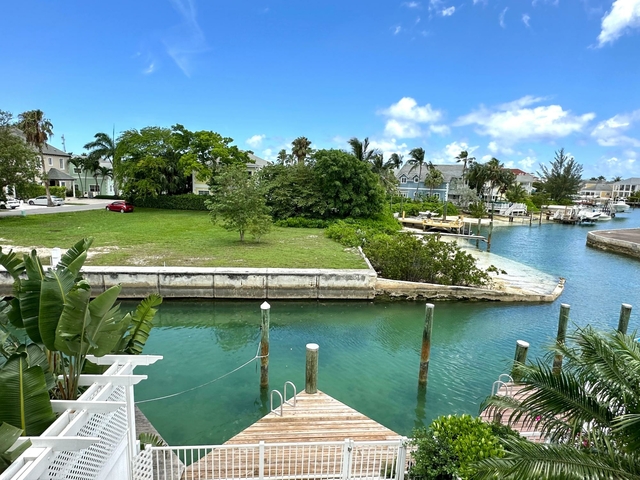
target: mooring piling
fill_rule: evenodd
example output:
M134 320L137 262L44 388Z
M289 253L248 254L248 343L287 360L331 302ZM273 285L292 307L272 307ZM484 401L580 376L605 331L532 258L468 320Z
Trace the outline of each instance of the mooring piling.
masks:
M493 229L494 224L493 221L493 214L492 212L490 219L489 227L489 231L487 241L487 252L491 252L491 245Z
M567 327L569 318L570 305L566 304L561 304L558 327L556 342L557 346L561 346L565 343ZM554 358L552 370L554 374L559 374L561 370L562 366L563 358L562 354L557 353Z
M260 371L260 388L267 388L269 383L269 377L268 373L269 365L269 335L270 313L270 305L265 301L261 306L261 332L260 355L261 364Z
M313 394L317 393L318 360L319 345L314 343L310 343L306 345L306 373L305 392L308 394Z
M480 237L481 233L481 225L482 217L478 218L477 231L477 236ZM479 238L477 238L476 241L476 248L479 248Z
M619 333L627 334L628 326L632 309L632 305L623 303L621 308L618 327L617 329Z
M426 303L425 322L423 331L421 352L419 374L419 385L426 385L427 381L430 356L431 339L434 310L434 304Z
M518 368L521 364L524 365L526 361L529 344L528 342L521 340L517 340L514 360L514 364L512 370L511 376L516 382L520 380L521 376L519 374Z

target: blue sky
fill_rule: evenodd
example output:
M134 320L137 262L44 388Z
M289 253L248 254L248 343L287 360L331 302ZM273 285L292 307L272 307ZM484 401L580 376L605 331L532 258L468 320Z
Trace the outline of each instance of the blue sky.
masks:
M480 160L494 156L509 166L535 173L561 146L585 166L584 176L640 176L640 0L439 0L405 1L318 0L297 1L113 0L109 2L24 0L4 5L4 46L0 50L0 109L17 114L28 109L42 109L54 125L53 145L62 147L61 135L65 136L67 150L78 154L96 132L181 124L192 130L213 130L233 138L236 144L270 160L297 136L306 135L316 148L345 148L348 137L367 138L387 154L422 146L433 163L450 163L464 147Z

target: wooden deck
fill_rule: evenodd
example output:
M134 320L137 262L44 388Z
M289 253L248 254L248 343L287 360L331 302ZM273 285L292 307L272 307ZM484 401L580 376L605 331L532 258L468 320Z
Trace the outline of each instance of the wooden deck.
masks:
M355 441L374 441L397 440L403 437L319 390L317 394L297 393L295 407L285 403L282 416L271 412L223 444L240 448L244 445L255 445L262 441L266 443L303 443L303 445L277 448L265 448L265 476L283 477L294 473L307 475L311 478L327 475L340 476L339 468L342 446L315 446L310 442L344 442L346 438ZM235 478L254 478L258 476L256 464L257 450L249 447L246 451L240 450L232 456L218 448L211 451L185 469L183 479L193 480ZM393 461L398 447L391 448L383 455L378 454L372 457L362 452L352 467L366 477L379 476L381 469L395 468ZM318 468L339 469L335 472L327 471L318 472ZM277 459L286 454L287 462ZM304 443L310 444L305 448Z
M495 412L490 409L485 409L480 415L481 419L487 422L491 422L498 421L504 425L508 425L527 439L535 443L544 443L545 439L543 435L536 430L536 422L534 418L528 417L523 417L517 422L510 424L509 418L513 411L512 409L506 409L497 419ZM511 383L507 383L498 390L498 395L508 395L519 400L524 400L528 394L522 391L522 385Z
M423 231L441 231L455 233L460 233L464 226L464 219L460 217L452 221L441 219L436 219L404 218L398 218L399 222L404 225L410 226L414 228L421 227Z

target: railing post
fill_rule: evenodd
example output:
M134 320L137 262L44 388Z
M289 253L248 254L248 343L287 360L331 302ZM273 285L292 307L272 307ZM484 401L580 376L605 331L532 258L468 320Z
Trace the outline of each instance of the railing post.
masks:
M407 438L403 437L400 441L396 463L396 480L404 480L405 466L406 462L407 442Z
M259 480L264 480L264 467L265 447L265 442L260 440L259 445Z
M353 441L349 439L345 439L343 447L343 454L342 465L341 480L347 480L350 478L351 468L351 463L353 447Z

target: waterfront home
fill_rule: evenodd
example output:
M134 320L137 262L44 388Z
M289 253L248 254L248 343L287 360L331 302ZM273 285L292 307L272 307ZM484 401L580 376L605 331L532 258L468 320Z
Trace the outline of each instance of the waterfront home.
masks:
M509 169L515 176L515 182L521 185L529 196L531 194L536 190L533 186L534 182L538 181L537 177L531 174L519 169Z
M253 163L248 163L246 164L248 175L253 175L266 166L271 164L271 163L253 154L254 153L246 152ZM192 172L192 193L200 195L209 195L210 192L208 184L206 182L198 180L196 176L196 172Z
M396 174L399 183L398 190L402 196L412 199L432 195L438 197L441 201L450 200L454 200L458 197L457 190L457 186L462 184L462 165L435 165L433 166L443 174L443 182L439 185L432 188L425 185L425 179L429 171L428 165L423 165L421 173L419 167L415 167L407 162L399 170Z
M613 182L608 182L600 180L587 180L582 182L582 185L578 193L580 199L584 201L591 202L604 201L612 198Z
M627 179L621 180L613 183L613 189L612 194L614 199L623 199L640 194L640 177L633 177Z

